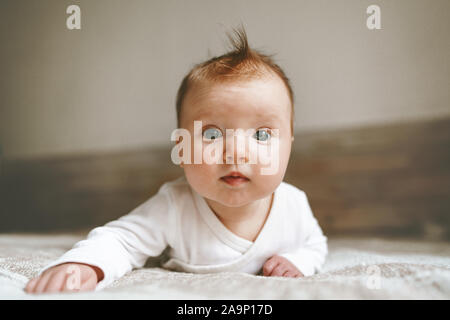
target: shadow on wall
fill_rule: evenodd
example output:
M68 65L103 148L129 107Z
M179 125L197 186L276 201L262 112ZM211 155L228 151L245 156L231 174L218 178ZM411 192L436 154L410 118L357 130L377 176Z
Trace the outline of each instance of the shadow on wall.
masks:
M315 215L327 235L343 235L406 236L450 240L450 148L450 119L422 122L297 135L285 180L306 192ZM63 231L93 228L124 215L153 195L164 182L174 179L183 174L182 170L170 161L170 147L121 153L110 153L70 156L36 160L2 160L0 180L1 232L31 231L36 232Z

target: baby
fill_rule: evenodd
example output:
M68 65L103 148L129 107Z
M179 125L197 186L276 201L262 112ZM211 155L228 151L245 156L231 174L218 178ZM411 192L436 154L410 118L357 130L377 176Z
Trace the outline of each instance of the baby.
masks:
M169 258L161 266L171 270L196 273L237 272L283 277L300 277L312 275L321 269L327 254L327 240L313 215L304 192L283 181L290 155L293 138L293 94L288 79L280 68L270 57L249 48L245 31L239 28L230 38L233 49L228 53L195 66L185 77L179 89L176 103L179 131L171 136L177 141L171 158L184 169L184 176L162 185L156 194L127 215L92 230L85 239L75 244L73 248L42 270L39 276L29 281L25 289L29 293L100 290L133 269L143 267L148 257L158 256L169 246ZM246 130L244 148L234 148L242 134L227 134L235 131ZM256 156L271 151L270 162L252 161ZM269 167L277 169L263 172Z

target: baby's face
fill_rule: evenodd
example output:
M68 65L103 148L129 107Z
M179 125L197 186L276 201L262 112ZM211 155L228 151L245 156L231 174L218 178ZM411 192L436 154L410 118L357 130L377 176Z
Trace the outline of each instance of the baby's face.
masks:
M262 198L269 196L283 180L290 154L292 141L291 128L291 103L288 92L281 79L275 76L268 77L261 79L237 82L197 84L188 91L184 101L180 121L181 128L187 129L192 137L191 146L192 164L182 164L187 180L193 189L203 197L220 203L225 206L234 207L245 205ZM218 144L222 146L218 154L223 160L223 164L218 163L208 164L203 156L202 164L194 164L194 153L199 152L204 155L204 149L213 144ZM225 135L227 129L246 131L253 128L256 134L245 136L245 152L237 148L238 138ZM270 163L262 161L256 156L256 151L269 153L275 150L277 154L272 159ZM194 121L201 121L201 130L194 131ZM236 176L236 171L246 178L235 178L228 175ZM195 144L194 138L201 142ZM249 160L257 158L257 162ZM265 167L266 175L262 172Z

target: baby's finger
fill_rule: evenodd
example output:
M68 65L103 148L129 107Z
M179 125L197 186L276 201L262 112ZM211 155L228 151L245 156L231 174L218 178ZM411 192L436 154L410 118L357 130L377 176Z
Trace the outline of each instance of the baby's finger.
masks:
M274 268L278 266L280 262L279 260L273 257L269 259L268 259L263 266L263 275L266 276L270 276Z
M296 278L298 275L298 273L294 271L290 270L288 270L283 274L283 278L284 277Z
M33 290L37 282L38 278L39 277L34 277L36 278L31 279L27 284L25 288L25 290L27 293L31 293Z
M35 293L43 293L46 285L48 281L51 277L53 273L51 272L47 272L49 273L44 273L40 278L33 291Z
M44 289L44 293L45 292L51 293L60 292L64 286L66 277L66 273L61 271L59 271L48 281Z
M270 274L270 276L279 276L279 277L283 276L283 275L286 270L285 266L282 264L278 264L272 271Z

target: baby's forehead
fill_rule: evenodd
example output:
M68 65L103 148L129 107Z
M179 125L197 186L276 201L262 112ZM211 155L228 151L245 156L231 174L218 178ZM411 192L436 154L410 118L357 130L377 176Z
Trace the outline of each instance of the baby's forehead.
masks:
M221 103L227 100L231 100L236 99L236 102L247 101L247 102L263 100L259 102L269 106L273 103L272 107L276 107L280 104L290 104L289 92L280 78L276 76L264 77L245 79L234 79L218 81L203 81L195 83L191 85L186 96L186 104L191 104L190 107L199 105L205 102L213 106L215 102Z
M263 86L248 84L243 85L239 84L231 85L206 87L193 92L192 97L186 107L196 112L221 111L239 111L245 109L253 110L255 112L263 112L272 111L279 112L288 111L289 104L289 100L282 90L275 90L268 85Z
M247 81L243 82L238 82L214 84L206 84L190 89L193 91L188 95L183 108L183 121L205 120L233 122L246 118L256 125L260 122L264 122L269 125L284 124L290 121L291 115L291 107L288 95L283 87L271 82L264 81L258 83L254 81Z

